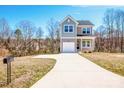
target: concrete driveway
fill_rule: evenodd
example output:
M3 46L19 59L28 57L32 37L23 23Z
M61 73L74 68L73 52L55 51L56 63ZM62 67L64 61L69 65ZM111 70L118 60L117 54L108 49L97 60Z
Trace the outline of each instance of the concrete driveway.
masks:
M53 58L57 60L57 62L54 68L46 75L31 87L34 88L68 88L79 88L90 87L88 88L94 87L98 87L96 88L103 87L108 87L106 88L113 87L124 87L124 77L118 75L108 71L98 66L85 58L81 56L76 53L61 53L63 54L47 55L41 55L34 57L37 58Z

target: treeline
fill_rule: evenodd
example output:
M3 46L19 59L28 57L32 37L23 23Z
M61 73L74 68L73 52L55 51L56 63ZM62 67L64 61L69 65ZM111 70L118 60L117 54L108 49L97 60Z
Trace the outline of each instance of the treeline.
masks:
M99 52L124 52L124 12L123 10L115 9L117 10L113 9L108 9L105 13L103 20L103 24L97 28L96 33L95 33L97 37L96 40L96 46L95 50Z
M15 56L23 56L35 54L42 53L55 53L59 52L59 41L58 22L51 18L48 22L46 27L48 34L46 38L43 38L44 34L42 27L36 27L34 23L33 25L33 22L26 20L21 21L16 24L14 29L11 28L8 22L5 18L1 18L3 19L0 19L0 52L4 52L1 50L8 50L10 54L14 55Z

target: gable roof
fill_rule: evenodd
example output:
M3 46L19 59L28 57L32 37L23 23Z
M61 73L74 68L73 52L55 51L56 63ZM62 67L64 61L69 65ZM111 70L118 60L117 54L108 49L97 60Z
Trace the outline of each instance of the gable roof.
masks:
M65 20L69 18L73 21L78 25L95 25L93 23L88 20L76 20L71 16L69 15L67 16L62 20L60 24L62 24Z
M60 24L62 24L65 20L69 18L75 22L77 24L78 24L77 20L74 19L74 18L69 15L65 17L64 20L62 20Z
M93 23L88 20L78 20L76 21L80 24L77 25L95 25Z

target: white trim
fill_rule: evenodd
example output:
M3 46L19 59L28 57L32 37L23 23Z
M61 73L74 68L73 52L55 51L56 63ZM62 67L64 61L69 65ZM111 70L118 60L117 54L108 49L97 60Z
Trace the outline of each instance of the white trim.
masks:
M95 36L78 36L75 38L80 39L95 39L97 37Z
M77 25L79 23L73 18L69 15L70 16L66 16L60 23L61 24L67 19L69 18L73 20Z
M72 24L64 24L63 27L63 33L74 33L74 25ZM69 26L72 26L73 27L73 31L71 32L67 31L69 32L65 32L65 26L68 26L68 30L69 30Z
M62 39L95 39L97 37L93 36L77 36L79 37L75 36L77 37L59 37Z

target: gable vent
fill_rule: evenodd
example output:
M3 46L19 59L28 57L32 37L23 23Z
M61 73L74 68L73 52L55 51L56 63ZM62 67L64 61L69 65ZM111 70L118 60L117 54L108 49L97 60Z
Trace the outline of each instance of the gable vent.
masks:
M68 19L67 22L70 23L70 19Z

